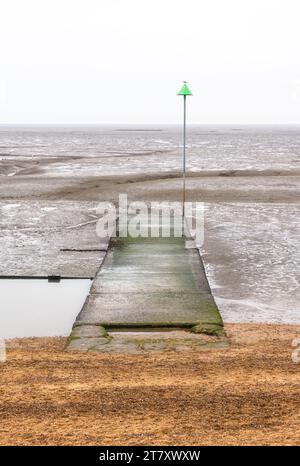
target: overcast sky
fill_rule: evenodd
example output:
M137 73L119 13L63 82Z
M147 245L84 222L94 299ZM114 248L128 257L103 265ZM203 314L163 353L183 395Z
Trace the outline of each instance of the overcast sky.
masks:
M2 0L0 4L0 123L177 123L181 121L181 98L175 95L183 80L187 80L194 94L188 101L189 123L300 123L300 0L50 0Z

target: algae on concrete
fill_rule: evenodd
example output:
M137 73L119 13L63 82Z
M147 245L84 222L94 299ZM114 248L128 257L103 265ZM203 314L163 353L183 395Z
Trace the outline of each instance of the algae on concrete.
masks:
M198 349L208 347L223 347L227 344L224 338L223 322L210 291L198 249L186 246L185 237L172 237L166 238L121 238L113 242L94 281L89 295L74 325L68 350L111 352L123 351L137 353L148 351L174 351ZM199 333L209 335L210 341L202 341ZM144 338L141 333L148 328L152 330ZM164 329L173 329L168 338L164 333ZM124 328L124 333L115 332ZM182 329L190 329L191 333Z

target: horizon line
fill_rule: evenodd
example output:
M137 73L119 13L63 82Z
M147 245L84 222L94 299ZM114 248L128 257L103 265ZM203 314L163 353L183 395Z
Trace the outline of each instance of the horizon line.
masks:
M0 123L0 127L28 126L53 126L51 127L60 126L138 126L136 127L145 126L182 126L182 122L176 123L124 123L126 122L114 123L109 122L107 123L66 123L68 122L60 123L54 122L40 123L32 122L28 123L24 123ZM266 123L254 123L256 122L242 123L233 122L225 123L211 123L187 123L188 126L238 126L242 127L249 126L300 126L300 122L284 122L274 123L270 122Z

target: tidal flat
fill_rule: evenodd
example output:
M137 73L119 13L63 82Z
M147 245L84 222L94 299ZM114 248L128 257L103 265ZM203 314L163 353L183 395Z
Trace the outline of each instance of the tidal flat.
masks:
M1 275L69 274L81 277L94 276L105 254L105 247L96 236L97 205L101 200L117 203L119 194L128 194L128 201L180 201L182 193L180 132L178 127L148 127L126 128L110 127L44 128L2 128L0 156L1 264ZM187 200L205 204L205 239L200 249L210 286L225 322L300 323L299 293L300 257L300 129L296 127L240 127L191 127L189 131L188 159ZM75 249L82 249L80 255Z
M296 127L201 127L189 128L187 200L204 203L205 223L204 242L199 246L210 288L220 311L229 343L225 348L207 346L204 351L148 352L141 354L113 354L66 352L67 337L10 339L6 341L6 361L0 363L1 380L0 409L2 414L0 444L19 445L156 445L160 443L167 445L299 445L299 365L293 355L297 353L300 330L299 292L300 252L300 129ZM79 278L94 277L104 258L108 243L97 238L95 226L99 201L117 202L120 193L127 194L129 200L160 201L182 201L180 129L176 127L105 127L48 128L0 128L0 210L1 276L69 275ZM8 308L1 302L1 312L4 317ZM121 342L124 334L116 335Z

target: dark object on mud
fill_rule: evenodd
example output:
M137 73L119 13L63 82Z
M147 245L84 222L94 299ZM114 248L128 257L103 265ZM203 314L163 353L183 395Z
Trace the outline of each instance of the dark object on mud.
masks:
M48 282L50 283L54 283L54 282L56 283L61 281L61 276L57 275L50 275L52 276L48 276Z

